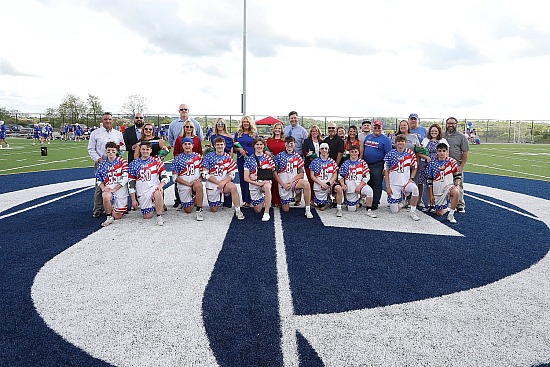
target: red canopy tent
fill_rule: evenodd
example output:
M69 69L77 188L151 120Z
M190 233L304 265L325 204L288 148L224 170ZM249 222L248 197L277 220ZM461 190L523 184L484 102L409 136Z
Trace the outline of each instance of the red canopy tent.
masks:
M278 122L282 122L281 123L283 122L271 116L269 116L262 119L256 121L256 125L273 125Z

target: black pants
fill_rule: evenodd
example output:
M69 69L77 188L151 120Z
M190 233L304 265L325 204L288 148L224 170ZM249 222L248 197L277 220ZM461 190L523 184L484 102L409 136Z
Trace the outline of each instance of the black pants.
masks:
M377 209L379 205L382 193L383 171L384 165L384 161L380 161L375 163L369 164L370 174L370 179L368 185L372 188L373 192L373 201L372 208Z

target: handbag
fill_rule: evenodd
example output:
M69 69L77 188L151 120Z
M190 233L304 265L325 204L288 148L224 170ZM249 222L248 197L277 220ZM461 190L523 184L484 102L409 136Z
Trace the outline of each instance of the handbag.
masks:
M257 155L253 154L256 160L257 164L257 180L267 181L268 180L273 180L274 176L273 175L273 171L269 169L264 169L260 168L260 163Z

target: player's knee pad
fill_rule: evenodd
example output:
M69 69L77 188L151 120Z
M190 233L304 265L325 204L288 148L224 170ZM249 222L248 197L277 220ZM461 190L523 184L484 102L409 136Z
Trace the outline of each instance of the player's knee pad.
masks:
M399 210L399 204L397 203L392 203L394 204L390 204L390 209L393 214L396 214Z
M357 205L353 205L351 206L347 206L348 211L351 212L355 212L357 208Z
M373 197L373 191L371 187L367 185L365 185L361 190L361 195L364 196L369 197Z
M408 195L409 193L413 195L414 196L419 196L419 190L417 185L413 183L408 183L405 189L405 191Z

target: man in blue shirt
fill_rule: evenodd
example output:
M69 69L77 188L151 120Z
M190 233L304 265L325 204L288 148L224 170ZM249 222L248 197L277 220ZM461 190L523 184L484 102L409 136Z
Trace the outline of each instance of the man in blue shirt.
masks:
M373 197L372 210L378 209L382 192L382 187L384 163L384 157L392 148L391 140L386 135L382 134L382 122L378 120L375 120L372 127L373 133L366 136L364 144L360 146L360 155L368 164L370 171L370 179L368 184L373 190Z

